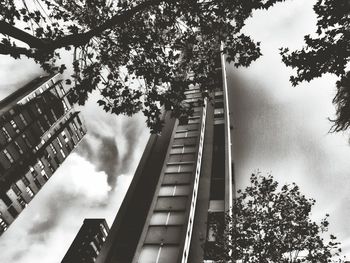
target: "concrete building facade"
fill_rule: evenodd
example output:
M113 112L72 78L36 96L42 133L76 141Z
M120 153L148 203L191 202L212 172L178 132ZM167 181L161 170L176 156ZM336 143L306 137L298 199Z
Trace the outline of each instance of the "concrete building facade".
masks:
M220 222L224 223L225 213L229 211L232 204L233 182L231 154L230 128L225 67L223 57L217 64L217 79L213 80L218 89L212 94L212 100L204 102L204 106L198 104L194 108L194 114L186 121L172 119L169 112L165 114L165 126L160 135L151 135L133 179L123 202L119 210L106 241L96 262L103 263L131 262L136 263L156 263L215 262L215 257L213 227L214 222ZM195 103L201 97L201 93L197 86L191 86L186 92L186 101Z
M94 263L107 236L109 229L105 219L94 219L85 219L82 226L76 236L63 259L60 263Z
M0 101L0 226L0 235L5 231L53 174L86 133L86 129L77 111L75 111L68 98L69 91L62 83L58 74L37 78Z

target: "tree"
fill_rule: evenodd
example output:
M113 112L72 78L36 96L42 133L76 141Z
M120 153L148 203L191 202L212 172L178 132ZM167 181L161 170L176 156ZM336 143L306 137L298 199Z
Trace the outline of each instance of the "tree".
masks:
M287 48L281 48L282 61L287 65L297 69L296 75L291 76L290 80L294 86L298 85L301 81L310 81L315 78L320 77L326 73L332 73L340 77L336 84L337 88L337 93L333 101L336 106L336 117L331 131L339 131L348 129L350 125L350 74L346 72L349 68L350 50L350 1L346 0L318 0L314 6L314 10L317 15L317 30L315 36L305 35L305 47L299 50L291 51Z
M298 186L294 183L290 185L285 185L278 189L278 182L270 175L266 177L259 174L253 174L250 179L251 185L243 191L239 190L238 195L233 204L233 217L226 216L226 229L223 231L220 223L214 224L216 231L216 237L215 246L212 250L212 257L219 262L235 262L264 263L323 262L344 262L339 259L339 255L341 251L335 236L330 235L330 241L326 243L323 238L329 224L327 219L328 215L318 224L310 219L312 205L313 207L315 200L306 198L300 191Z
M261 55L258 41L254 42L250 37L240 33L245 21L255 9L267 9L276 3L284 0L129 0L112 1L106 0L81 0L77 1L57 0L40 0L28 1L4 0L0 5L0 32L3 36L0 46L0 54L18 58L25 56L34 59L48 72L57 71L63 72L68 65L55 65L63 49L69 50L73 53L72 66L74 73L66 82L74 85L71 99L83 105L91 91L99 89L103 98L97 102L106 110L113 113L131 115L141 110L147 118L147 123L151 130L157 132L161 127L160 115L162 107L171 111L175 117L191 115L193 105L184 102L184 92L190 84L199 85L204 99L215 87L217 61L221 52L226 54L227 61L232 62L237 66L247 66ZM224 43L224 47L220 52L220 43ZM23 24L28 25L22 29Z

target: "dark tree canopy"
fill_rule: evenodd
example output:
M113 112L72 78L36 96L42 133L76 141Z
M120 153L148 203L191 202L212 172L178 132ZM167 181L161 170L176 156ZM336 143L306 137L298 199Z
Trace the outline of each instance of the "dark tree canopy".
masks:
M72 51L73 57L72 61L74 72L67 83L74 85L73 99L82 104L86 101L88 94L98 88L103 98L98 102L105 110L113 113L130 115L142 111L147 118L147 125L154 131L159 131L161 124L160 119L161 107L172 111L175 116L188 116L192 112L190 104L184 102L184 92L190 84L199 85L204 97L214 88L212 80L216 75L217 60L220 54L220 42L225 46L222 51L226 56L227 60L237 66L247 66L261 55L258 41L254 42L250 37L240 32L246 19L257 9L267 9L277 2L285 0L135 0L131 1L87 0L72 1L64 0L41 0L25 1L3 0L0 5L0 32L3 36L0 45L0 54L18 58L26 56L35 60L48 72L55 71L64 72L66 65L56 66L62 48Z
M329 224L327 220L328 215L318 224L311 220L311 208L315 204L315 200L306 198L300 191L298 186L294 183L290 185L284 185L280 188L272 176L265 176L253 174L250 179L251 185L243 191L238 191L238 196L233 204L233 217L227 216L226 221L227 226L223 234L218 231L216 233L215 249L213 251L213 259L218 260L214 262L231 262L254 263L283 263L306 262L344 262L340 257L341 250L335 236L330 235L328 243L324 239L325 233Z
M337 93L333 101L337 109L332 131L339 131L348 129L350 125L350 86L349 88L350 75L346 72L349 70L350 50L350 0L318 0L314 6L314 10L317 15L317 29L315 34L311 36L309 35L305 36L305 46L300 50L290 52L288 48L283 48L281 51L283 61L286 65L297 69L296 74L290 78L291 81L294 86L303 81L308 81L321 76L326 73L332 73L339 77L337 84Z

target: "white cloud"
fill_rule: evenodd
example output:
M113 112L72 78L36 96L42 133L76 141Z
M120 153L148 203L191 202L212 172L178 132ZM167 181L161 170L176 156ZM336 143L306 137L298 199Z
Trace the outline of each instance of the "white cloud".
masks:
M60 169L55 175L56 180L55 187L63 187L66 189L65 191L72 193L75 195L80 195L84 198L87 198L88 200L99 201L103 200L107 197L108 193L111 189L107 182L107 174L102 171L96 171L96 168L89 162L80 156L73 152L65 162L65 169Z

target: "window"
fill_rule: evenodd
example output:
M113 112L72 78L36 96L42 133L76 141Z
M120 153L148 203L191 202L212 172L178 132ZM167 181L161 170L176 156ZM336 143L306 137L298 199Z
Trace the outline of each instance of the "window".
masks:
M65 157L66 159L66 156L62 148L61 150L60 148L60 152L64 159Z
M59 85L59 87L63 95L65 94L65 91L62 85Z
M215 108L215 109L219 109L220 108L224 109L224 105L223 101L215 101L215 106L214 104Z
M23 176L21 179L24 185L27 186L30 184L29 179L28 181L27 177Z
M50 111L52 114L55 120L57 120L58 119L54 111L51 109Z
M218 108L214 110L214 118L224 118L224 109L222 108Z
M95 241L91 241L90 244L94 251L96 255L97 256L99 252L98 248L97 247L94 242Z
M102 223L100 226L105 237L108 235L108 232L106 228Z
M191 137L189 138L174 138L173 143L174 147L176 144L176 146L191 145L195 145L197 142L197 138L195 137Z
M60 148L64 147L63 146L59 138L57 138L57 142L58 142Z
M4 218L3 219L1 212L0 214L0 231L6 231L8 227L8 225Z
M69 133L71 137L72 135L73 137L73 133L70 126L68 124L67 129Z
M155 261L153 260L158 258L159 251L161 248L161 246L157 245L144 245L142 248L138 261L141 263L148 262L153 262Z
M72 150L69 144L67 143L66 142L65 146L69 153L71 150Z
M199 123L200 122L200 118L196 116L197 117L189 117L188 122L188 124Z
M11 141L11 138L8 132L5 127L2 127L2 132L7 142Z
M165 185L170 185L185 184L189 184L191 180L191 177L192 173L188 172L190 173L166 173L163 180L162 184Z
M16 184L12 184L11 187L11 188L13 191L18 197L19 194L20 196L22 192L21 191L17 185Z
M72 124L75 131L77 131L77 127L75 123L73 121Z
M163 243L168 244L179 244L182 236L181 233L182 227L180 226L150 226L146 235L145 239L145 243L149 244L153 244L157 243L159 244ZM159 261L162 262L170 262L168 261Z
M172 186L163 186L161 187L159 192L159 196L174 196L185 195L189 195L190 191L190 189L188 185L174 185Z
M62 101L65 113L67 110L68 112L68 108L66 103L63 99Z
M21 120L25 126L28 124L22 113L20 113L19 116Z
M80 127L79 131L80 131L81 136L84 136L85 134L82 128Z
M192 153L196 152L196 146L192 145L188 145L184 146L185 145L179 145L181 146L176 146L171 149L170 154L174 154L187 153Z
M10 123L12 127L15 131L17 133L21 132L20 131L18 128L18 127L15 121L14 120L10 120Z
M192 162L195 161L196 157L194 153L184 153L182 154L171 154L168 161L170 163L188 162Z
M180 165L168 165L166 168L165 172L168 173L173 173L180 172Z
M56 162L59 166L60 162L57 156L54 156L55 163Z
M43 115L45 120L50 127L51 125L51 123L48 118L47 115Z
M27 134L22 134L22 137L28 147L31 148L32 146L27 136L25 135Z
M57 154L57 152L55 148L52 144L51 142L50 145L49 145L53 153L53 154Z
M41 169L44 169L44 165L41 160L38 160L38 164Z
M184 131L180 131L176 132L175 137L175 138L179 138L194 137L198 136L199 132L198 131L194 131L182 130Z
M11 155L6 148L5 150L4 148L3 152L5 155L5 156L10 163L13 163L14 161L13 157Z
M187 96L189 94L200 93L201 95L200 91L201 93L200 89L190 89L192 90L187 90L184 92Z
M157 199L155 210L158 211L182 211L186 209L187 201L188 200L186 196L178 196L172 197L174 196L170 197L158 197L158 201Z
M210 200L209 202L209 206L208 211L211 212L224 212L225 210L225 205L224 200Z
M76 118L79 125L82 125L82 123L78 115Z
M53 173L54 172L53 163L52 165L52 160L50 160L50 163L49 161L48 166L51 172Z
M12 201L6 193L2 193L0 196L0 199L4 202L6 206L10 206L12 203Z
M47 181L49 179L44 169L43 171L42 169L41 173L42 177Z
M36 177L34 180L34 182L38 189L40 189L42 185L40 183Z
M12 206L11 205L8 209L8 211L14 219L15 218L19 215L17 214L19 214L17 210Z
M35 106L39 114L42 114L42 112L38 104L36 103L35 102Z
M154 212L152 216L150 221L150 225L181 225L185 223L185 219L186 219L184 210L179 212Z
M179 126L188 124L188 118L184 117L180 117L179 120Z
M26 207L27 205L27 204L23 197L22 196L18 196L17 199L18 202L22 208L22 209Z
M68 143L69 139L67 137L64 130L63 132L62 130L61 134L65 142Z
M34 195L34 193L30 187L31 186L27 186L26 189L26 191L30 197L33 197Z
M45 130L41 123L40 122L39 120L37 123L37 124L39 128L41 131L41 132L45 132Z
M215 91L214 98L217 99L223 99L223 94L224 96L223 91L217 91L216 93Z
M17 151L21 154L23 154L23 151L19 144L18 145L17 141L14 141L14 144Z
M191 163L189 164L168 164L165 171L166 173L170 173L191 172L193 169L193 164Z

